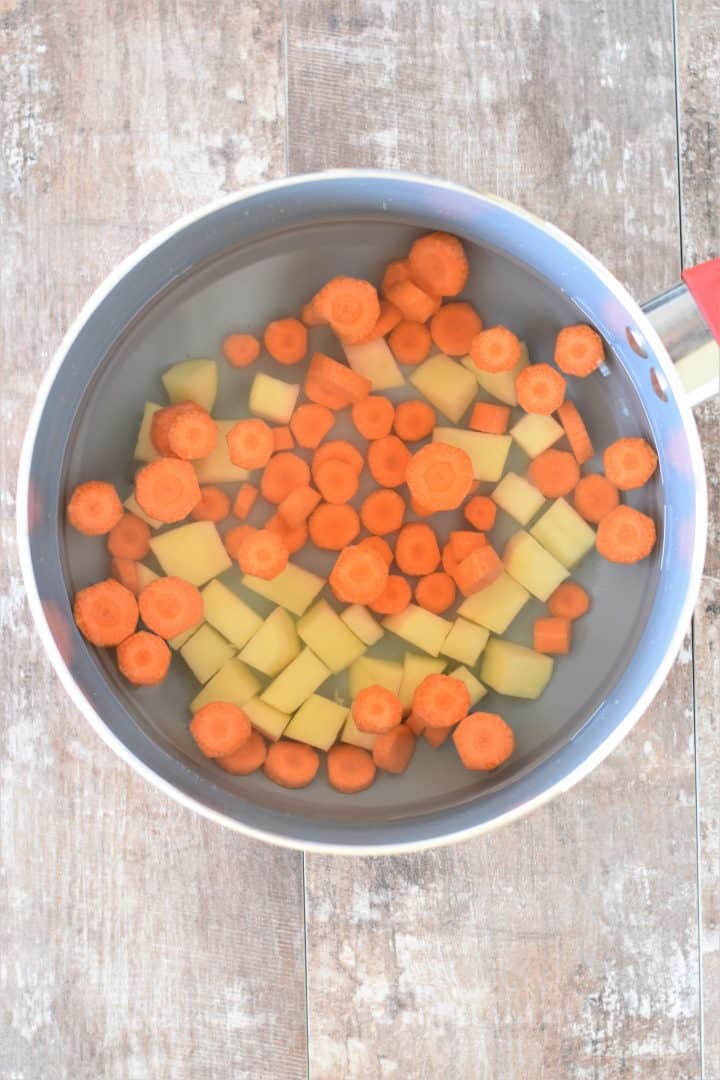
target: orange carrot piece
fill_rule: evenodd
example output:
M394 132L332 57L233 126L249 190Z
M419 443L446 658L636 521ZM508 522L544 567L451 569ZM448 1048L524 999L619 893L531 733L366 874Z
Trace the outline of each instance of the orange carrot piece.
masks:
M359 479L356 470L350 465L345 462L335 459L330 459L318 466L314 473L313 478L318 489L327 503L340 504L349 502L357 492Z
M131 591L114 579L107 579L81 590L76 594L74 604L74 617L79 630L88 641L99 647L117 645L135 631L138 618L138 607L136 599Z
M263 333L263 341L265 348L272 358L284 366L290 366L300 363L306 356L308 344L308 332L302 322L294 318L284 318L270 322Z
M408 260L413 279L424 289L441 296L455 296L465 287L469 272L468 262L462 245L458 238L443 232L435 232L426 235L415 241L410 250Z
M436 424L436 415L431 406L424 402L418 401L406 401L398 404L395 410L394 421L394 429L397 436L407 442L414 442L422 440L431 434Z
M388 568L382 556L376 551L366 545L346 546L339 554L329 577L329 584L336 598L343 603L369 604L384 590L388 575Z
M246 713L240 708L228 702L213 702L204 706L195 713L190 724L190 732L204 755L213 758L226 756L233 753L249 742L252 734L251 723Z
M451 676L439 674L433 674L425 677L416 690L413 697L412 710L428 727L451 727L467 715L470 705L470 696L467 686L460 680Z
M290 429L299 446L309 449L316 449L335 424L335 417L332 411L324 406L313 403L306 403L297 407L290 420Z
M169 431L172 424L177 417L186 413L193 412L199 408L195 402L189 401L184 401L167 406L156 411L152 417L150 431L150 440L156 451L163 456L173 456L168 439Z
M434 572L421 577L415 586L415 599L419 606L436 614L442 614L454 604L456 596L456 588L454 580L447 572Z
M402 313L404 320L419 324L423 324L439 310L440 302L438 296L430 294L420 288L413 282L408 280L390 286L386 291L386 296ZM392 340L395 329L389 334Z
M278 512L289 528L294 528L304 523L321 500L321 494L308 485L295 488L278 506Z
M580 478L575 488L573 498L575 508L582 517L589 522L597 524L620 503L620 497L617 487L603 475L597 474L589 474Z
M278 785L291 789L296 789L308 786L315 779L320 763L320 757L316 750L305 744L283 739L269 746L264 764L265 775Z
M327 324L327 320L317 312L312 302L308 302L302 306L300 318L304 325L309 328L316 327Z
M312 403L320 405L333 411L337 411L349 405L351 401L347 394L335 390L329 389L316 378L307 374L303 387L304 393Z
M469 426L471 430L494 434L504 434L507 430L511 414L510 406L480 402L475 405L469 421Z
M514 750L515 742L512 730L498 714L475 712L463 719L453 733L453 739L460 759L465 767L472 770L490 771L497 768L510 757Z
M359 730L368 733L379 733L391 730L402 721L402 705L397 696L387 689L378 685L372 685L359 691L353 701L351 710L353 719Z
M400 529L395 546L395 561L400 570L406 574L422 576L432 573L436 570L440 562L441 555L435 534L430 526L425 523L412 522L405 525Z
M406 770L414 753L416 740L414 735L407 725L401 723L391 730L377 735L372 750L373 759L377 767L387 772L395 774L401 774Z
M566 381L561 374L549 365L544 363L532 364L520 371L515 380L515 386L518 403L526 412L548 415L555 411L562 404L566 390Z
M110 576L116 580L131 592L137 597L139 590L139 584L138 565L135 560L127 558L118 558L116 557L111 560L110 571Z
M441 555L443 571L452 577L455 582L455 575L459 562L454 555L449 541L443 547Z
M308 541L308 529L305 521L293 526L288 525L280 514L276 513L267 520L264 527L278 536L289 554L293 554L301 549Z
M603 517L598 526L596 537L596 547L599 553L612 562L631 564L641 560L651 553L656 543L656 529L652 518L628 506L620 505Z
M415 497L411 496L410 502L410 506L413 513L420 517L431 517L435 512L433 508L429 507L418 501Z
M570 652L572 633L572 624L570 619L566 617L551 616L536 619L533 628L533 647L536 652L549 654L566 655Z
M496 326L479 332L472 340L470 350L470 355L476 367L484 371L494 373L510 370L517 365L522 355L522 347L519 338L507 328L502 326Z
M621 491L633 490L642 486L652 477L657 467L657 455L644 438L626 438L615 440L603 453L603 468L608 479Z
M583 616L590 608L590 599L585 589L575 582L565 581L560 584L548 599L547 604L548 610L552 616L567 618L573 620Z
M257 530L252 526L244 524L230 528L223 538L223 542L227 552L232 559L237 560L240 546L247 535Z
M478 530L486 532L491 530L495 522L497 507L494 501L487 496L474 496L463 506L463 513L467 521Z
M388 336L388 343L396 360L402 364L415 365L421 363L429 354L432 344L431 334L427 327L420 321L415 321L406 318L397 324ZM407 283L408 287L414 287Z
M327 755L327 771L328 781L334 789L344 794L354 794L365 790L371 786L376 776L376 767L371 754L361 747L340 743L331 747Z
M404 281L412 280L412 276L408 259L398 259L390 262L387 266L384 273L381 284L381 292L385 296L388 289L394 285Z
M204 458L214 450L218 436L218 426L206 410L198 408L177 415L169 426L167 434L167 441L172 455L184 460L198 460Z
M239 547L237 557L240 568L245 573L267 580L271 580L284 570L288 562L288 550L277 533L267 529L259 529L247 534L243 539Z
M312 513L308 520L308 527L310 538L317 547L326 550L340 551L354 541L360 530L360 520L357 513L353 507L347 504L335 505L321 502Z
M89 481L75 487L67 506L67 517L69 522L77 531L90 536L106 535L120 521L124 513L124 507L113 485L100 481Z
M226 438L230 460L237 466L251 470L265 467L274 451L274 440L272 430L264 420L256 418L250 418L239 421L228 431Z
M380 299L380 314L376 323L366 336L361 339L357 344L362 344L377 340L386 335L393 329L402 318L402 312L392 303L386 299Z
M263 497L269 502L278 505L294 490L308 485L310 480L310 470L306 462L295 454L291 452L284 451L276 454L269 460L263 472L260 483L260 490Z
M489 543L478 548L465 558L459 561L454 576L457 586L464 596L469 596L487 587L501 576L504 568L502 560Z
M604 362L604 349L602 339L598 333L588 325L579 324L561 329L556 340L554 359L557 366L563 373L580 377L587 377Z
M313 474L323 464L329 460L338 460L346 463L354 468L359 476L364 466L364 459L355 446L347 440L337 439L325 443L316 450L313 456L311 466Z
M138 560L143 558L150 550L151 529L145 521L130 512L124 514L111 530L107 539L107 548L110 554L115 557Z
M388 435L392 429L395 411L392 403L386 396L372 395L352 405L351 416L354 425L360 435L369 440L379 439Z
M424 739L434 748L439 748L450 736L451 732L451 728L426 728L423 732Z
M215 758L216 762L223 770L232 775L248 775L254 772L262 766L266 758L267 748L265 741L259 733L253 731L247 741L236 750L229 754L219 756Z
M138 631L127 638L117 646L117 659L119 670L128 681L137 686L154 686L163 681L169 670L172 654L165 641L157 635L144 631Z
M483 329L483 323L471 304L464 302L452 302L442 306L431 320L430 328L433 341L442 352L450 356L464 356L469 353L472 341Z
M315 380L329 391L345 395L351 404L367 397L373 387L370 380L354 371L348 366L320 352L315 352L311 360L308 371L308 378Z
M200 487L201 497L191 512L191 516L194 520L218 523L225 519L230 513L231 504L229 496L216 485L206 485Z
M479 547L485 546L488 542L484 533L478 531L462 530L452 530L449 536L449 544L454 558L459 562L464 559Z
M228 363L237 368L247 367L257 359L260 353L260 343L255 336L245 333L232 333L225 338L222 344L222 352Z
M289 451L295 448L295 442L290 427L285 425L272 428L273 446L273 452Z
M576 407L572 401L566 399L557 410L557 416L564 430L572 451L579 464L583 464L594 456L594 448L584 423Z
M457 508L464 500L472 487L473 481L472 463L467 453L463 449L438 442L425 445L413 455L407 467L405 478L412 496L421 504L437 512Z
M405 610L411 601L412 593L409 585L405 578L398 575L389 575L383 592L367 605L373 612L384 615L396 614Z
M138 602L140 615L144 624L154 633L163 638L170 639L199 624L202 620L204 612L204 601L199 589L194 585L178 577L168 576L157 578L146 585L140 594Z
M201 498L200 488L195 471L190 462L171 458L161 458L146 465L135 476L135 496L140 507L148 516L164 523L172 523L180 521L188 515Z
M570 493L576 486L580 478L580 470L576 458L570 452L549 448L539 454L531 461L528 471L528 478L539 491L548 498L555 498L562 497Z
M419 737L425 729L425 723L410 710L404 722L416 737Z
M404 500L397 492L391 489L377 489L369 494L364 500L360 509L360 518L364 527L371 533L377 536L382 536L395 531L402 525L406 509Z
M374 327L380 317L380 306L376 288L366 280L340 276L331 280L317 293L312 302L314 309L327 320L336 335L349 344L361 341Z
M249 515L257 499L259 492L258 488L253 484L245 482L240 487L234 499L232 511L234 516L240 520L245 520Z
M402 441L396 435L388 435L370 442L367 451L367 462L369 471L377 483L386 488L392 488L400 486L405 480L406 471L411 458L410 452Z
M361 548L368 547L380 554L389 569L394 557L393 551L389 544L380 535L373 535L360 541L357 546Z

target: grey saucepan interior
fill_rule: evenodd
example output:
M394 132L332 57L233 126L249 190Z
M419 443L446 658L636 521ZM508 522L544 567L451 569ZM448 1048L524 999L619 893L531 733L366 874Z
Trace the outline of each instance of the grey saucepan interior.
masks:
M599 746L636 702L669 630L667 620L679 616L693 552L694 485L684 425L670 390L663 402L652 389L650 372L655 360L638 356L627 343L627 312L597 282L594 292L567 265L554 283L532 263L532 235L513 253L509 233L484 225L482 214L452 216L451 199L422 202L411 190L388 191L389 208L360 189L337 193L330 180L326 199L309 189L278 193L271 209L249 204L255 226L242 228L248 204L239 203L189 227L173 252L156 249L114 289L86 323L63 364L45 408L54 437L37 436L31 466L31 507L38 526L30 530L33 571L55 640L82 695L131 755L200 807L267 836L295 843L369 846L421 842L474 827L536 795ZM70 622L68 596L107 573L104 544L69 531L61 521L64 497L77 481L106 478L128 495L132 482L132 451L144 400L164 401L159 374L173 362L198 355L219 359L220 385L215 413L220 419L246 416L247 391L255 369L233 371L219 357L223 335L240 328L258 332L269 319L295 312L326 279L341 272L378 280L388 259L404 255L414 237L432 227L448 227L465 238L472 268L465 296L474 303L487 323L506 323L527 342L532 360L549 360L558 327L590 317L609 343L607 369L587 381L573 380L572 393L599 448L623 434L643 434L659 447L660 471L652 483L627 501L655 516L660 542L654 556L632 569L610 565L592 553L574 575L593 596L593 614L577 624L572 656L558 660L550 687L536 703L488 695L480 707L503 714L516 732L517 753L496 775L476 775L463 770L450 743L434 751L421 740L412 767L401 777L382 776L370 790L350 799L333 792L322 775L305 791L289 792L271 785L263 776L229 778L200 755L187 731L187 702L198 686L179 658L162 687L135 691L120 678L112 656L88 648ZM544 607L533 600L508 631L510 639L530 644L532 622ZM327 572L332 559L306 549L295 558L306 566ZM400 659L406 646L388 634L374 652ZM305 368L286 369L264 359L264 369L293 382ZM312 345L341 355L323 330L313 331ZM515 447L509 464L522 473L528 461ZM502 541L516 528L502 513L498 531ZM271 606L247 593L246 598L263 614ZM350 425L343 420L336 433L352 437ZM226 581L239 584L239 573L230 570ZM330 692L345 689L342 675Z

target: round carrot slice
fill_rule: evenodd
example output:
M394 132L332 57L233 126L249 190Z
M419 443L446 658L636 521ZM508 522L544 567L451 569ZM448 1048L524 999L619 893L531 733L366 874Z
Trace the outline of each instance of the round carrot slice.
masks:
M454 580L447 572L436 572L421 577L415 588L415 599L420 606L436 614L442 614L452 606L456 597L456 588Z
M470 355L476 367L484 371L495 373L510 370L517 365L522 355L522 348L521 343L517 336L507 328L502 326L495 326L479 333L472 338L470 349Z
M132 592L114 579L107 579L79 591L75 596L74 607L74 618L79 629L89 642L97 646L116 646L135 631L138 618L138 604Z
M260 353L260 343L257 338L250 334L244 333L232 333L225 338L222 345L222 351L225 358L232 366L239 368L247 367L256 360Z
M389 575L384 590L368 605L374 613L386 615L400 613L407 608L411 600L412 595L410 587L405 578L398 575Z
M240 543L237 557L239 565L243 572L266 580L271 580L284 570L288 562L288 550L281 537L276 532L266 529L258 529L246 534Z
M429 727L449 727L460 721L468 713L470 706L470 698L467 686L460 680L453 677L440 674L433 674L426 677L415 691L412 704L412 711Z
M261 477L260 488L262 496L268 501L276 505L281 503L294 490L308 485L310 480L310 469L305 461L292 452L286 451L275 454L268 462Z
M604 349L602 339L598 333L588 325L579 324L563 328L557 336L554 357L557 366L563 373L585 378L598 368L604 362Z
M369 733L378 733L390 730L402 721L403 706L397 696L382 686L372 685L359 691L354 698L351 710L354 721L359 730Z
M265 761L267 750L266 744L260 733L252 732L249 738L245 743L232 753L216 757L216 762L223 770L232 775L248 775L260 768Z
M141 468L135 479L135 496L141 509L150 517L166 523L178 522L188 515L201 498L200 488L195 471L190 462L171 458L161 458Z
M617 488L623 491L639 488L651 478L657 467L657 455L644 438L625 438L617 439L603 453L603 465L606 476Z
M590 599L586 591L576 582L567 581L561 583L548 598L547 605L550 615L572 619L577 619L586 613L590 606Z
M140 631L133 634L120 643L117 648L118 668L128 681L139 686L153 686L163 681L168 672L172 656L171 652L164 640L155 634L144 631Z
M597 474L589 474L580 478L575 488L573 498L575 508L582 517L589 522L597 524L620 503L620 497L617 487L604 476Z
M598 526L596 537L596 545L598 552L610 561L625 564L631 564L641 560L651 553L656 543L656 529L652 518L628 506L620 505L603 517Z
M380 306L376 288L369 282L361 279L339 276L327 283L312 300L313 307L321 317L325 318L339 337L349 343L358 342L373 329L380 316Z
M295 365L303 360L307 352L308 339L307 330L303 323L294 318L286 318L270 322L264 331L263 340L264 346L271 357L281 364L288 366Z
M150 542L151 532L147 523L132 513L125 513L108 534L107 547L110 554L115 557L138 560L143 558L150 549Z
M337 790L345 794L354 794L369 788L374 781L376 774L376 767L372 757L367 750L351 745L339 743L331 747L327 755L327 774L330 785Z
M404 482L407 468L411 455L404 443L396 436L389 435L369 443L367 454L367 459L369 471L377 483L387 488L399 487Z
M515 386L518 403L526 412L549 415L562 405L566 390L566 382L562 375L548 364L540 363L530 365L518 373L515 382Z
M169 576L157 578L144 587L139 598L139 609L142 620L149 629L162 638L170 639L201 623L204 612L204 601L199 589L194 585L178 577Z
M240 468L251 469L262 468L269 462L274 450L274 441L272 431L268 424L263 420L254 418L239 421L227 432L226 439L231 462Z
M511 756L515 745L513 731L498 714L475 712L463 718L453 733L453 740L463 765L470 770L492 770L498 767Z
M327 503L340 504L347 503L357 493L359 480L357 471L345 462L334 459L330 459L320 464L314 471L314 479L316 486Z
M569 494L576 486L580 478L580 468L574 455L566 451L549 448L539 454L531 461L528 471L528 477L535 487L547 498L558 498Z
M402 524L406 510L405 503L401 496L392 489L379 489L370 493L363 502L360 511L360 516L362 523L367 530L377 536L386 535L399 529Z
M67 516L70 523L76 530L86 535L95 536L107 534L123 518L124 508L113 485L100 481L90 481L79 485L75 488L67 506Z
M464 302L446 303L431 320L430 327L432 339L440 350L448 356L466 356L470 351L472 341L483 329L483 323L471 304Z
M424 402L418 401L407 401L399 403L395 410L394 429L399 438L407 442L414 442L422 440L431 434L436 424L436 415L431 406Z
M430 526L425 523L413 522L403 526L399 532L395 546L395 560L400 570L406 574L421 576L429 574L436 570L441 560L441 555L435 534Z
M471 460L467 453L460 448L437 442L424 446L413 455L407 467L405 479L412 495L420 504L434 511L455 509L464 501L473 484L473 473Z
M351 416L353 423L360 434L368 440L378 439L388 435L392 429L395 409L387 397L372 395L352 405Z
M180 414L174 418L168 428L167 441L172 454L183 460L198 460L207 456L214 450L218 435L218 426L206 410L198 408Z
M156 411L152 417L150 431L150 440L156 451L163 456L173 456L168 437L171 425L178 416L195 411L199 408L195 402L187 400L167 406Z
M382 556L375 550L366 546L357 546L343 547L329 576L329 584L336 598L344 603L355 603L368 604L375 600L381 593L385 587L388 575L388 568Z
M214 758L231 754L248 742L252 733L250 721L246 713L240 708L229 702L213 702L204 706L195 713L190 724L190 731L200 749L205 756Z
M320 760L318 753L308 745L282 739L269 747L264 764L264 770L267 777L278 785L292 789L298 789L309 785L314 779L319 768Z
M317 506L308 519L308 527L310 538L316 546L322 549L340 551L352 542L360 532L360 522L357 512L348 504L336 505L322 503Z
M454 296L461 292L467 281L469 270L468 262L462 245L458 238L450 234L442 232L434 232L423 236L414 242L409 252L408 261L413 280L428 292L441 296Z

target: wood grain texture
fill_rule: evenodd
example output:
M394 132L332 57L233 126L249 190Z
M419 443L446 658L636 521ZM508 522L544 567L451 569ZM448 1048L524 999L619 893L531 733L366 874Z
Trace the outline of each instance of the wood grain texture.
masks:
M654 706L619 750L578 789L514 828L443 852L354 863L310 855L306 860L310 1055L313 1077L436 1077L448 1071L459 1078L695 1078L700 1074L692 671L688 646ZM630 6L616 0L601 6L513 3L397 3L302 0L288 7L289 159L293 171L340 165L400 166L439 174L505 195L562 224L603 259L640 297L649 295L678 277L680 258L671 8L658 0Z
M70 5L2 0L0 14L2 81L0 217L3 223L0 293L2 360L1 527L2 722L0 730L0 1066L2 1080L69 1080L238 1077L271 1080L306 1076L302 870L300 856L243 840L176 806L117 760L70 705L45 659L26 610L14 552L14 487L21 438L37 383L72 316L108 271L155 228L237 186L283 173L285 168L282 21L279 3L216 6L209 0L178 0L168 3L78 1Z

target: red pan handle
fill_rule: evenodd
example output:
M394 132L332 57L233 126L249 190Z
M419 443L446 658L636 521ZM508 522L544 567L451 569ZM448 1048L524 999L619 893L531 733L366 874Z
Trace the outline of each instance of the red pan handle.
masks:
M690 291L697 305L716 341L720 342L720 258L715 258L683 271L681 276L683 281Z

